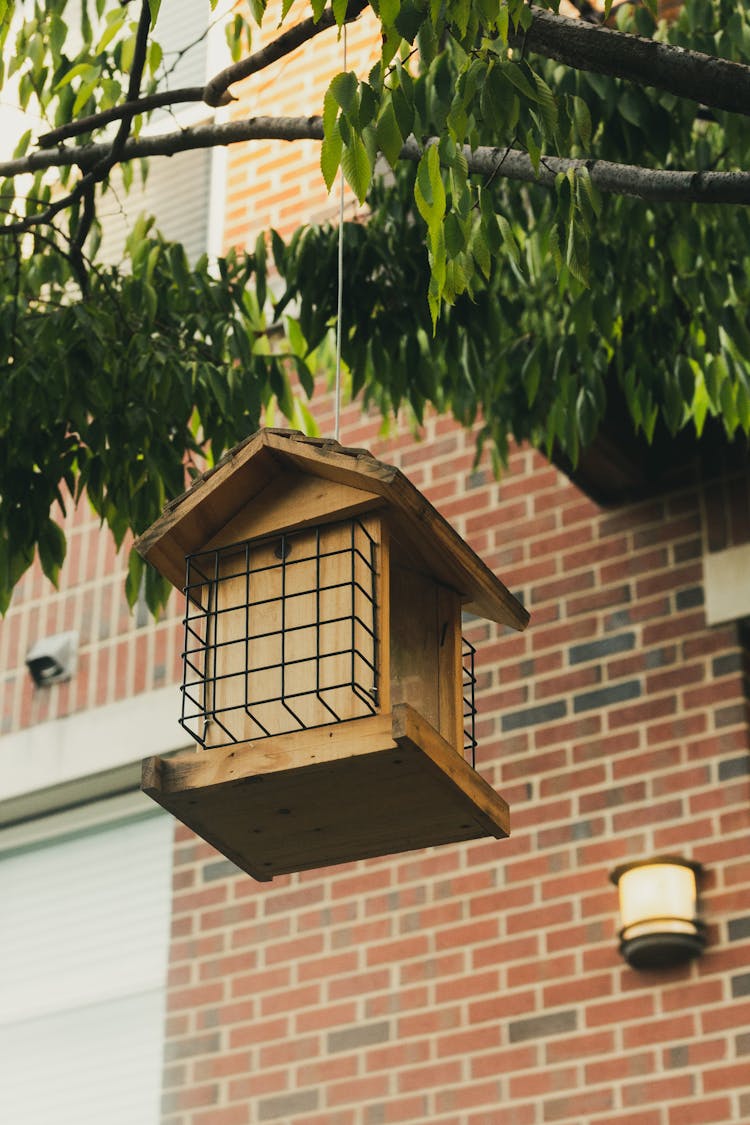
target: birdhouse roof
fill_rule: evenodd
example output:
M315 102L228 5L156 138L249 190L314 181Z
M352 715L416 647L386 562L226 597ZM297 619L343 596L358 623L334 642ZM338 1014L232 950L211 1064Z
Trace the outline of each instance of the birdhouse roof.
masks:
M261 429L230 450L216 466L205 473L184 493L167 505L161 517L135 542L136 549L180 590L185 582L185 557L204 549L239 512L253 503L278 477L289 472L306 475L365 493L372 499L368 507L387 510L392 531L436 579L458 591L470 612L520 630L526 627L529 617L526 610L451 526L399 469L376 460L367 450L343 447L337 441L307 437L294 430Z

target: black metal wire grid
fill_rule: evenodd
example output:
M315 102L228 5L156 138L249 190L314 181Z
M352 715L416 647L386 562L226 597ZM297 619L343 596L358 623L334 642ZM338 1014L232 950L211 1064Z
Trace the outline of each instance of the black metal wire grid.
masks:
M476 769L476 714L475 691L476 687L475 660L476 648L462 635L462 677L463 711L464 755L470 754L472 767Z
M300 532L245 540L226 547L194 553L186 558L186 571L181 725L201 747L229 745L248 739L268 737L376 712L377 700L377 658L376 541L360 519L321 526ZM258 664L253 652L274 652L274 658Z

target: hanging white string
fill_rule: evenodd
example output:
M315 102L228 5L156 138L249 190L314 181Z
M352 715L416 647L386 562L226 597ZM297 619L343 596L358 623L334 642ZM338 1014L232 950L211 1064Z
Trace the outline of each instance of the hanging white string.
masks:
M340 183L339 213L338 226L338 268L337 291L336 344L335 393L335 410L334 435L337 442L340 438L341 387L341 352L342 330L343 280L343 237L344 215L344 197L345 181L341 168L339 173ZM347 71L347 28L344 22L343 29L343 71Z

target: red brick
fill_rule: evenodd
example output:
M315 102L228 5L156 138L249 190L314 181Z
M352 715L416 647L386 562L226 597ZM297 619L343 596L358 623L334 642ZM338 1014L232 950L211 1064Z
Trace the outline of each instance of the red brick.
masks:
M518 1098L539 1097L544 1095L574 1088L578 1085L579 1079L578 1069L575 1065L562 1068L548 1067L514 1077L511 1073L508 1082L511 1098Z
M368 1075L370 1076L353 1077L343 1082L329 1083L326 1088L326 1104L330 1106L352 1103L356 1105L367 1104L373 1100L382 1098L389 1093L390 1084L388 1075Z
M648 1023L630 1026L623 1029L622 1034L623 1044L626 1048L642 1046L648 1044L660 1044L668 1041L675 1042L694 1036L696 1027L694 1015L690 1014L670 1017L665 1019L651 1018ZM637 1003L644 1004L644 997L637 998Z
M613 1091L608 1089L600 1089L548 1100L542 1103L543 1122L558 1121L568 1118L574 1121L580 1121L586 1116L612 1108L614 1100Z
M396 1078L399 1093L410 1093L418 1090L430 1088L444 1089L455 1085L459 1081L461 1074L461 1065L459 1061L444 1060L429 1066L411 1067L399 1072Z
M685 1073L676 1073L663 1078L652 1078L647 1081L641 1081L623 1086L622 1091L623 1101L626 1106L639 1106L651 1103L663 1104L669 1101L691 1097L695 1091L695 1078L693 1074Z
M560 926L573 920L573 908L571 902L559 902L548 906L508 915L506 919L506 926L508 934L516 934L531 931L536 931L538 928Z
M613 1031L608 1030L572 1036L568 1035L551 1040L544 1046L545 1060L548 1064L560 1062L567 1060L577 1060L590 1056L611 1054L615 1049L615 1040Z
M715 1122L728 1122L733 1120L732 1106L728 1097L708 1099L702 1098L698 1101L694 1097L688 1102L673 1105L668 1108L668 1125L710 1125Z
M747 1060L735 1064L717 1068L702 1070L702 1077L703 1088L706 1093L711 1093L722 1090L731 1090L750 1086L750 1078L748 1071Z
M585 1025L590 1028L611 1025L650 1018L654 1011L654 1002L652 996L639 996L637 997L628 997L618 1000L611 999L603 1004L587 1005L585 1012ZM637 1031L644 1025L639 1025Z
M654 1052L640 1052L636 1053L619 1053L611 1057L599 1060L593 1060L586 1064L584 1071L587 1085L619 1083L628 1078L653 1074L657 1065L657 1059ZM632 1101L625 1104L637 1104Z
M612 991L612 979L611 974L599 974L548 985L543 990L543 1000L545 1007L562 1007L596 998L610 995Z
M718 979L682 982L674 988L665 988L662 993L662 1008L668 1012L689 1009L693 1010L720 1002L723 992L722 982Z
M527 1015L535 1010L536 1004L536 997L533 989L517 992L502 991L482 1000L473 1002L468 1005L469 1018L472 1025L506 1019L513 1016Z
M418 934L410 937L405 937L395 941L386 942L380 945L374 946L367 950L366 959L368 966L375 966L388 962L396 962L424 956L428 952L429 944L427 936L422 934Z
M711 1034L717 1032L750 1025L750 1001L730 1004L711 1010L700 1012L699 1017L701 1030L705 1034Z
M350 1001L346 1003L332 1004L290 1014L290 1018L293 1022L295 1033L300 1034L325 1030L354 1023L357 1018L357 1005L355 1001Z

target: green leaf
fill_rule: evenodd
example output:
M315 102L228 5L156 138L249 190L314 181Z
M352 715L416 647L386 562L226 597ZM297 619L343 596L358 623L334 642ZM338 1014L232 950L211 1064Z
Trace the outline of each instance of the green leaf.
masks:
M99 85L100 75L98 68L96 68L96 77L86 82L82 82L79 88L73 105L72 112L73 116L77 115L87 103Z
M41 527L38 543L39 557L43 572L48 579L57 587L59 572L66 555L66 541L65 536L61 528L48 518Z
M385 104L376 125L376 136L378 147L382 151L391 167L395 169L398 163L403 143L403 138L399 126L392 100L388 99Z
M332 8L336 24L340 29L345 21L348 4L348 0L332 0Z
M438 148L432 145L427 148L419 162L415 187L415 199L419 211L434 238L438 228L442 228L442 222L446 206L446 197L440 167Z
M128 605L131 611L138 600L141 588L141 584L144 576L145 562L134 548L129 552L128 563L128 567L125 585L125 592Z
M691 409L695 428L697 436L701 436L704 428L705 420L711 405L705 382L701 373L696 380L696 386Z
M321 145L320 156L320 165L326 186L329 193L333 185L341 162L342 152L342 140L338 127L332 135L326 135Z
M266 8L266 0L249 0L252 17L257 25L261 27Z
M98 79L100 72L100 68L91 64L85 63L79 63L68 70L58 82L55 88L58 91L71 83L75 78L80 77L85 81L90 81L93 79Z
M380 0L379 11L381 22L386 27L391 27L395 25L398 16L401 9L401 4L400 0Z
M550 136L554 134L557 124L558 116L557 103L549 87L542 77L535 71L529 68L529 72L534 83L536 100L540 108L546 132Z
M592 124L591 117L588 105L583 98L574 95L571 100L573 105L573 116L574 124L582 145L586 148L590 146L592 135Z
M417 7L412 0L403 0L395 25L399 33L408 43L413 44L420 28L426 17L426 12Z
M471 251L482 273L486 279L489 279L491 274L491 256L488 244L482 224L477 224L474 228L471 243Z
M21 136L13 152L13 158L19 158L25 155L31 139L32 134L32 130L28 129Z
M267 246L265 232L261 232L256 239L255 248L256 276L256 294L259 310L261 313L266 303L266 277L267 255Z
M106 19L106 25L94 49L94 53L98 54L102 53L121 30L125 23L128 17L127 6L123 6L108 13Z
M329 89L332 96L344 112L351 116L356 107L356 98L359 84L355 72L347 72L336 75L330 84Z
M155 27L161 3L161 0L148 0L149 7L151 18L151 28Z
M596 433L598 418L595 401L591 392L587 387L581 387L576 402L576 415L581 444L586 447L591 443Z
M364 144L359 136L353 135L343 151L341 161L341 165L346 181L352 189L360 204L365 200L372 176L372 167Z
M520 250L509 223L503 215L496 216L497 223L501 233L502 243L506 251L517 265L520 263Z
M529 409L533 406L536 399L541 377L541 365L539 361L539 345L535 344L529 352L521 370L521 378L526 394L526 399Z
M530 101L537 101L536 93L518 64L511 61L502 64L502 74L506 78Z

